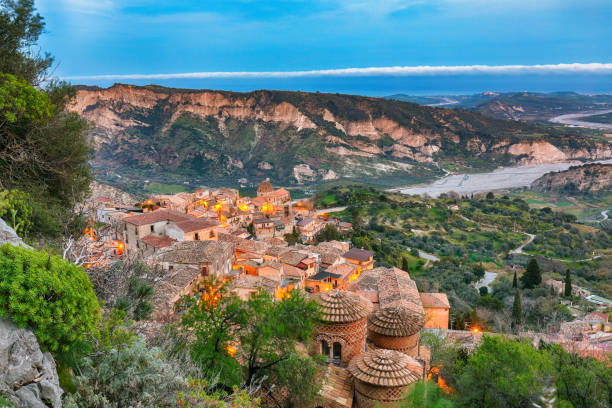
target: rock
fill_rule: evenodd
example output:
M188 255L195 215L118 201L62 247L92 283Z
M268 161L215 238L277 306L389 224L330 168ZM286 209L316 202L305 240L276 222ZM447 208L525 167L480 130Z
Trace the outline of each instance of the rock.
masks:
M4 220L0 219L0 246L4 245L5 243L9 243L16 246L20 246L28 248L32 248L23 242L23 241L16 233Z
M61 398L63 391L60 386L55 363L50 353L41 351L34 333L27 329L20 328L12 322L6 319L0 319L0 394L12 401L18 407L47 408L51 407L58 408L62 406Z

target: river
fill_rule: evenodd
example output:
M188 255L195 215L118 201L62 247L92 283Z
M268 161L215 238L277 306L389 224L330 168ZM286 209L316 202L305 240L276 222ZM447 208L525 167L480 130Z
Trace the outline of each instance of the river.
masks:
M612 109L608 109L606 110L587 111L578 113L570 114L566 114L562 115L549 119L550 122L564 124L574 126L584 127L603 130L612 130L612 124L598 123L579 120L580 118L595 115L599 115L603 114L612 113Z
M413 186L405 188L396 188L389 191L398 191L404 194L417 195L428 195L435 198L444 193L448 193L452 191L462 195L529 186L536 179L549 172L566 170L573 165L579 165L583 162L573 161L571 162L525 166L507 167L500 168L488 173L458 174L450 175L437 180L430 184ZM597 161L597 162L612 164L612 159Z

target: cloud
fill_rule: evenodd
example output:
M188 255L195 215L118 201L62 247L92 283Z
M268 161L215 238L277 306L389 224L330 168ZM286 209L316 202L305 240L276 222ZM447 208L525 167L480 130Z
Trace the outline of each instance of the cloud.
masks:
M406 66L330 69L326 70L291 71L273 71L215 72L168 73L156 74L111 74L99 75L67 76L62 79L69 80L125 80L148 79L197 79L220 78L284 78L317 77L373 76L416 76L439 75L470 75L479 74L502 75L537 74L555 73L560 74L612 74L612 63L573 63L565 64L522 65L477 65L455 66Z

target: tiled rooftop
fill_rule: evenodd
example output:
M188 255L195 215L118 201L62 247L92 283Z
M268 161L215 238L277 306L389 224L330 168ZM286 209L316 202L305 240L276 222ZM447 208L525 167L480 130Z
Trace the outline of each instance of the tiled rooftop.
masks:
M377 386L386 387L397 387L406 386L412 383L419 381L422 376L422 367L420 363L413 358L399 351L383 349L374 349L353 358L350 363L348 369L355 378L365 383Z
M313 299L321 306L322 317L321 318L324 322L331 323L350 323L358 320L368 315L372 309L371 303L366 299L354 293L338 290L333 290L328 292L320 292L313 295Z
M124 218L123 221L138 226L152 224L162 221L171 221L178 222L188 220L196 220L197 218L184 214L175 211L164 209L159 209L157 210Z
M360 261L366 261L370 259L370 258L374 256L374 252L371 251L358 248L353 248L348 251L349 252L344 253L343 257L348 259L352 259Z

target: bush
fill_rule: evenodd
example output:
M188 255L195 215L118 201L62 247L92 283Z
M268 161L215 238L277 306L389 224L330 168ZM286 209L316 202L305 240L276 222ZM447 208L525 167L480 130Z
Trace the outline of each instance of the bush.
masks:
M8 317L21 327L29 326L33 329L42 348L54 351L65 350L75 343L81 341L86 333L94 332L100 315L98 302L88 277L82 268L46 253L6 244L0 248L0 317Z

